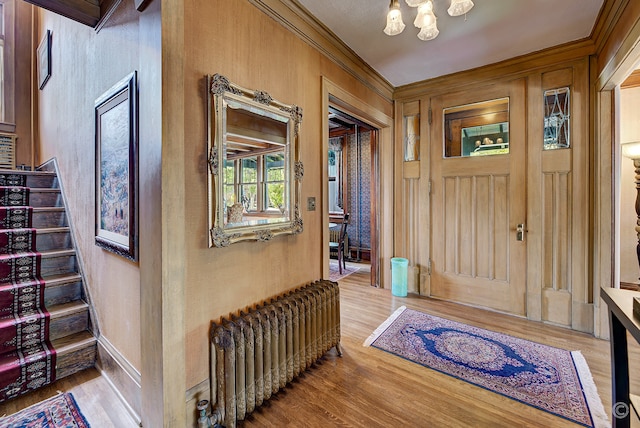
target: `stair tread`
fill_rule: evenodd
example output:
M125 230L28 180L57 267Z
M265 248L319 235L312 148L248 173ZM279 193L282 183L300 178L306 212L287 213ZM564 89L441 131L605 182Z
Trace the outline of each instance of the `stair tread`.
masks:
M71 302L54 305L47 307L47 311L50 313L51 319L61 318L67 316L82 312L88 309L88 304L81 300L76 300Z
M95 344L97 340L90 331L85 330L81 332L76 333L60 338L51 341L52 344L58 355L64 355L75 351L78 349Z
M53 250L41 251L40 253L42 258L49 258L62 256L66 256L75 255L75 250L73 249L64 249L62 250Z
M23 257L26 255L32 255L36 253L39 253L43 259L57 257L66 256L70 256L75 255L75 249L71 248L72 249L59 249L40 251L28 251L12 253L0 253L0 258L4 257L7 258L14 258Z
M42 277L47 287L56 286L62 285L67 283L79 281L82 279L81 275L78 273L70 273L66 274L58 274L46 276Z
M34 228L37 230L37 234L58 233L65 233L70 231L70 227L66 226L62 226L60 227L56 227L38 228Z
M44 212L53 211L58 212L62 212L66 211L64 207L57 206L43 207L37 207L33 206L35 207L31 207L34 213L39 212Z
M50 171L38 170L34 171L22 170L4 169L0 169L0 174L13 174L22 175L45 176L54 176L56 175L55 171Z
M30 194L38 193L42 194L51 193L61 193L60 189L58 188L47 188L31 187L30 189L29 187ZM11 187L16 187L14 186L8 186Z

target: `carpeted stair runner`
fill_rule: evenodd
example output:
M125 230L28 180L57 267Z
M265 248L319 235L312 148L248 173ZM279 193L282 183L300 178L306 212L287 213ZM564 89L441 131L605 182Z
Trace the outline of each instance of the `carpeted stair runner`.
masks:
M23 206L28 205L29 199L29 189L26 187L18 187L0 186L0 206Z
M8 175L0 179L0 249L0 402L38 388L55 380L56 353L49 340L49 314L44 306L44 293L45 283L40 276L41 256L36 251L36 230L31 227L32 210L29 206L29 190L21 179Z
M32 207L26 206L0 207L0 229L8 229L25 228L32 224L33 211Z

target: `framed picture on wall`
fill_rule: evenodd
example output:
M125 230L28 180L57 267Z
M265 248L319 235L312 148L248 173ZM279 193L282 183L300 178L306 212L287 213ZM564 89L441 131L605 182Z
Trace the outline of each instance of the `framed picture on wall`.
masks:
M138 259L137 243L138 221L137 204L138 182L138 116L137 93L137 73L133 72L117 83L95 101L96 186L95 207L96 218L95 225L95 243L100 247L134 261Z
M37 69L39 89L43 89L51 75L51 31L47 30L37 49Z

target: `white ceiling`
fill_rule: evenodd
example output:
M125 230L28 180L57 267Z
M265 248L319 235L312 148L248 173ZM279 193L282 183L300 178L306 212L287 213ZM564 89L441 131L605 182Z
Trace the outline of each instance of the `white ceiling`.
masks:
M446 12L451 0L433 0L440 35L432 41L422 41L417 38L419 30L413 24L417 10L408 6L404 0L400 0L401 11L406 28L401 34L391 37L383 33L390 0L298 0L300 4L326 26L366 62L394 86L399 86L493 63L587 37L590 35L604 0L474 0L475 6L466 16L450 17Z

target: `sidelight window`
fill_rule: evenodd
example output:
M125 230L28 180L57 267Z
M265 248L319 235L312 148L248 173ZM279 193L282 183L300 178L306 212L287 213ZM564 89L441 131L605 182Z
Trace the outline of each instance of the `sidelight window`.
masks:
M570 90L567 86L562 88L544 91L544 141L543 146L545 150L568 148L570 147Z

